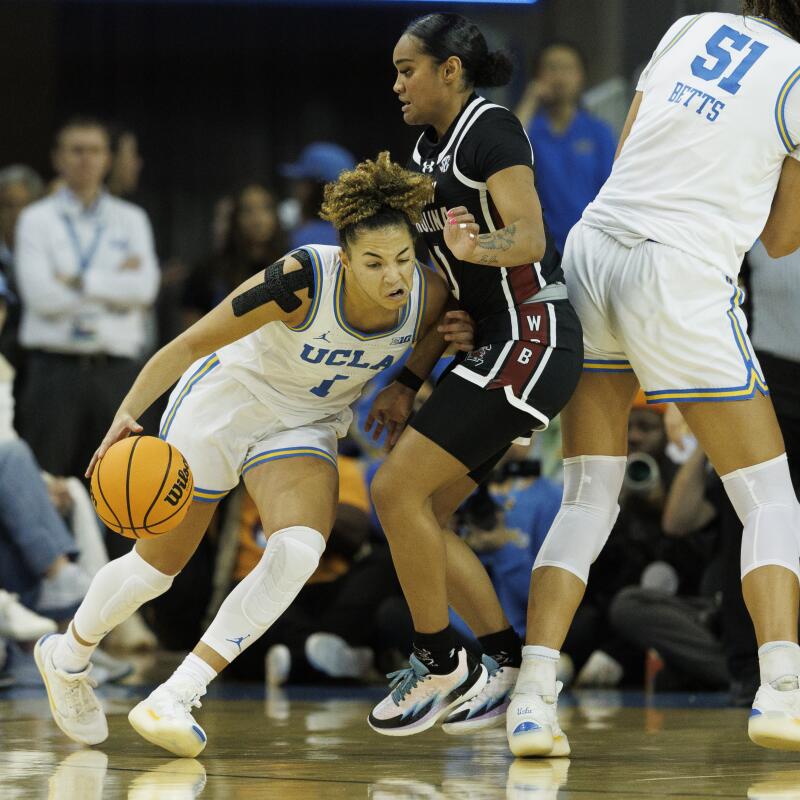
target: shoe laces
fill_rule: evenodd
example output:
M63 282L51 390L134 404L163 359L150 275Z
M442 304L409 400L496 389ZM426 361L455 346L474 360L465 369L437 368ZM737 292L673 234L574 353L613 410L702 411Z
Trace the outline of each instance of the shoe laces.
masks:
M64 699L70 712L74 713L75 717L80 717L87 713L91 713L97 710L98 704L96 699L90 690L97 687L97 682L88 675L91 665L87 669L79 673L60 672L65 683L64 692Z
M168 707L170 711L176 708L190 716L193 708L201 708L202 706L200 699L205 692L200 692L189 686L171 687L173 686L165 686L161 697L156 699Z
M409 660L410 667L395 671L386 675L390 682L390 689L392 689L392 698L395 704L399 705L402 700L422 681L426 680L429 676L429 671L416 657L412 655Z

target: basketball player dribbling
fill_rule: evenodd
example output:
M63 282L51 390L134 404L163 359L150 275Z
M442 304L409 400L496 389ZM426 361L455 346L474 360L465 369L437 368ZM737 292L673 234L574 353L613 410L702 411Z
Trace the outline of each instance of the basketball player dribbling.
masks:
M508 742L515 755L547 756L559 734L555 672L559 651L584 591L590 566L605 544L618 513L617 501L626 467L626 432L630 406L640 383L649 402L675 402L719 475L744 528L741 555L742 589L758 640L761 681L749 721L749 738L766 747L800 750L800 648L797 643L800 564L800 507L792 487L783 440L758 362L747 336L737 278L742 257L759 235L770 255L785 255L800 246L800 15L797 0L747 0L743 14L705 13L679 19L667 32L642 75L624 130L611 177L568 236L563 262L571 299L583 324L586 359L582 380L562 416L565 463L565 489L561 508L538 555L532 576L523 664L507 715Z
M135 420L178 379L161 423L160 436L176 446L187 459L195 480L194 499L185 519L173 532L137 542L131 552L100 569L66 633L42 638L35 647L35 659L46 685L55 722L72 740L97 745L109 735L104 713L91 688L89 657L102 637L147 601L165 593L197 547L220 499L242 479L259 512L268 543L260 563L228 596L199 644L170 678L130 712L129 719L141 736L179 756L196 756L206 745L206 734L190 714L211 680L269 627L290 603L316 568L334 521L338 495L337 438L345 435L352 419L351 406L369 379L396 362L414 342L423 339L408 361L419 374L427 374L440 355L442 336L471 348L471 327L460 312L451 312L436 330L448 294L444 281L414 261L414 227L431 192L430 179L403 169L382 153L377 160L364 162L326 187L323 214L338 230L342 247L312 245L299 249L244 283L216 308L148 361L120 408L88 471L114 442L142 430Z

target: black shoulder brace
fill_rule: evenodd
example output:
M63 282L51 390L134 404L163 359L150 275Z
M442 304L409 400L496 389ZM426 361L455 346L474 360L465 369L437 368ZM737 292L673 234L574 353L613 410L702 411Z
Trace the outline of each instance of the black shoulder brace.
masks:
M234 315L238 317L270 302L276 302L282 310L288 313L297 310L301 305L301 301L294 293L299 290L307 289L310 297L314 297L315 291L314 272L311 256L307 250L301 249L289 254L302 265L302 269L287 274L283 273L284 259L277 261L265 269L263 283L256 285L233 299L232 306Z

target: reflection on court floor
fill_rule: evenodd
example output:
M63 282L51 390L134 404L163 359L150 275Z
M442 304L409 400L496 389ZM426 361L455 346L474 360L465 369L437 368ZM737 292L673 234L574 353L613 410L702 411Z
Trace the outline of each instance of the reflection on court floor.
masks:
M571 760L513 760L508 753L502 728L468 738L448 736L439 730L409 738L380 737L365 725L375 692L354 689L263 693L259 687L221 686L199 713L210 740L200 759L175 759L139 738L128 725L125 714L141 691L127 687L105 694L111 736L100 748L81 748L67 740L50 721L45 696L33 690L0 697L0 799L5 800L104 800L113 798L173 800L239 798L371 798L375 800L421 800L513 798L548 800L567 798L612 798L619 800L654 798L763 798L800 799L800 756L762 750L750 744L746 736L746 710L724 708L724 697L715 695L665 695L649 707L640 696L610 692L578 693L563 711L563 723L573 746Z

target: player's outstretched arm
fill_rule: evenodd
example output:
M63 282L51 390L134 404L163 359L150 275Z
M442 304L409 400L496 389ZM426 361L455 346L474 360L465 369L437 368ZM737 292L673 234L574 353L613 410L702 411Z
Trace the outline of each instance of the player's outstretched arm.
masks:
M87 468L86 477L90 477L95 464L111 445L132 433L139 433L143 429L135 421L151 404L174 384L192 363L274 321L298 324L305 318L315 289L311 263L304 258L304 250L282 259L246 281L217 306L188 329L154 354L143 367L116 414L109 430Z
M533 172L529 166L517 165L499 171L488 178L487 187L502 220L506 222L506 226L491 233L482 234L474 218L464 206L448 210L448 222L445 226L444 235L445 242L455 257L463 261L495 267L511 267L537 262L544 256L546 243L541 205L534 184Z

